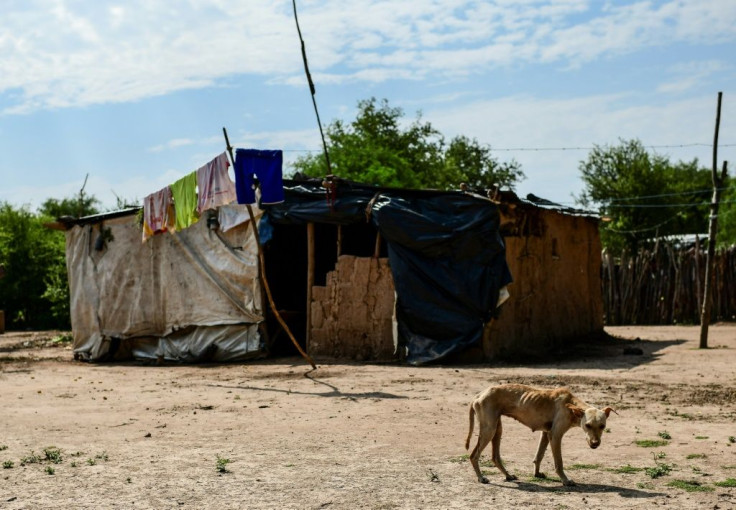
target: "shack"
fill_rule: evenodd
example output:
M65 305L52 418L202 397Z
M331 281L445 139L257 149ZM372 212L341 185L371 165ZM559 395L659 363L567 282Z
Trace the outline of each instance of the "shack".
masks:
M418 365L460 355L478 361L544 351L603 329L600 284L600 247L596 218L524 200L499 200L462 192L384 189L343 181L285 180L285 202L256 210L267 279L277 311L302 347L315 359L402 360ZM257 247L245 206L229 205L210 211L190 229L157 235L142 244L136 209L65 221L75 357L88 360L139 358L162 361L234 361L269 355L294 354L293 347L263 297Z

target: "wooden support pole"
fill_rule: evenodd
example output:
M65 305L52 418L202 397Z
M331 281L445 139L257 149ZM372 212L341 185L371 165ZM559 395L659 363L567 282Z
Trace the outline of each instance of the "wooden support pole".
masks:
M723 170L723 180L718 175L718 163L717 159L718 139L721 109L722 92L718 92L717 108L713 151L712 174L713 193L710 210L709 235L705 274L703 302L701 314L701 327L699 348L704 349L708 347L708 329L711 318L712 296L713 270L717 233L717 220L720 196L720 190L727 171L727 165L724 161Z
M306 330L305 339L306 351L310 353L311 333L311 315L312 293L312 289L314 285L315 265L315 251L314 228L314 223L310 221L307 225L307 275L306 310Z
M341 256L342 252L342 240L343 234L342 225L338 225L337 228L337 255L338 259Z
M253 230L256 243L259 260L259 272L271 309L279 323L287 334L298 351L311 366L314 370L317 368L313 360L300 346L286 323L276 308L268 282L266 275L265 264L265 260L260 242L260 238L255 218L250 204L246 204L247 209ZM223 133L225 138L227 150L232 164L234 165L234 157L226 130L223 126Z

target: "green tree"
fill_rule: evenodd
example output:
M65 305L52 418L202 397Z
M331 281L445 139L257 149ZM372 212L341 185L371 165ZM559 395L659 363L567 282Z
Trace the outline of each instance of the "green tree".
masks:
M721 201L719 206L717 248L726 248L736 245L736 180L730 180L728 186L723 192L721 196Z
M708 206L704 205L710 195L710 171L699 167L697 161L671 163L668 157L648 152L639 140L622 140L616 146L595 146L586 159L579 164L585 188L576 201L587 208L598 208L604 220L601 227L601 239L605 248L618 252L625 247L633 250L658 236L702 233L707 232Z
M55 219L63 216L80 217L96 214L100 212L98 208L99 200L92 196L85 196L83 193L78 196L73 198L56 199L50 198L44 201L39 209L40 213Z
M420 114L408 125L402 122L404 113L401 108L391 107L386 99L379 101L373 98L358 102L358 113L355 120L348 124L340 120L334 121L325 129L332 173L342 178L379 186L413 188L456 189L462 181L472 188L483 189L495 186L512 188L524 176L517 162L500 163L492 157L490 148L466 137L456 137L447 145L442 134L428 122L423 121ZM298 158L294 165L294 170L311 177L320 177L328 173L323 155L308 155Z
M45 228L43 224L53 219L47 216L34 214L26 208L15 209L9 203L0 203L0 264L3 268L4 275L0 280L0 308L5 311L9 328L68 328L68 289L66 304L61 307L54 308L60 301L50 300L47 294L50 285L66 286L65 245L64 236L58 232Z

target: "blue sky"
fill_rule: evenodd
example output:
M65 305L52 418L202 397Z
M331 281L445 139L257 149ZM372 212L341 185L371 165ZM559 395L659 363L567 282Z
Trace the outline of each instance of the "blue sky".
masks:
M498 160L519 160L527 177L516 189L568 204L582 189L578 166L590 147L635 138L676 160L697 158L710 169L717 93L724 92L718 159L736 163L736 4L733 0L611 1L577 0L298 0L297 6L323 122L354 119L357 101L371 97L383 98L405 110L408 122L419 112L449 138L462 133L492 147ZM48 197L63 198L76 194L89 174L86 191L95 195L106 209L114 207L117 199L138 200L197 168L225 149L221 128L227 127L233 146L285 150L287 164L304 151L320 149L319 134L307 85L290 1L191 0L178 2L151 0L4 0L0 26L0 200L34 208Z

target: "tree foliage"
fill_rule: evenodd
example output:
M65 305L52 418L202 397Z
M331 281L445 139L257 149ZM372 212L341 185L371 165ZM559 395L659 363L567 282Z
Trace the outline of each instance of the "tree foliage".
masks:
M0 279L0 309L4 310L8 327L22 329L69 328L69 306L65 259L65 242L63 234L44 227L44 223L53 220L49 216L33 213L26 208L17 209L7 203L0 203L0 265L3 269L3 275Z
M99 200L92 196L85 196L82 192L78 197L60 199L49 198L43 202L39 210L40 213L54 218L59 218L63 216L80 217L96 214L100 212L98 208Z
M596 146L579 166L585 188L577 199L578 203L588 208L597 207L604 219L601 228L601 239L604 247L616 251L626 248L634 250L659 236L706 233L708 229L708 204L712 187L710 170L700 167L697 160L673 163L665 156L648 152L639 140L622 140L616 146Z
M492 157L490 147L480 144L477 140L459 136L446 143L444 136L428 122L423 121L419 113L416 119L407 125L403 121L404 111L400 108L390 106L387 100L378 101L373 98L358 102L358 112L355 120L349 123L336 119L325 129L332 173L342 178L379 186L412 188L457 189L462 181L472 189L483 190L496 186L512 189L524 176L519 164L515 162L501 163ZM296 160L293 167L299 172L310 177L321 177L328 173L323 155L307 155Z

